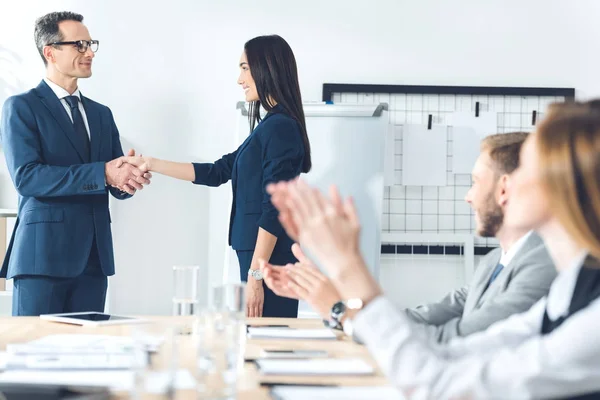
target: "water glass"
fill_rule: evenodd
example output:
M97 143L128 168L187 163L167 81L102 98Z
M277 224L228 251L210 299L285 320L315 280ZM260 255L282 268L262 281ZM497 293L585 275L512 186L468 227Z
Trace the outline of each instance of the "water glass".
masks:
M173 295L172 299L174 316L188 316L197 314L198 300L198 286L199 266L173 266Z
M133 341L133 359L132 368L134 381L132 386L131 397L135 399L155 398L166 399L173 398L175 391L175 376L179 363L179 339L176 334L179 328L177 325L164 322L154 322L132 325L130 330Z
M245 299L245 284L226 283L228 284L217 285L212 287L211 296L209 302L211 311L217 313L223 313L235 319L241 320L245 319L245 310L246 306Z
M230 317L226 314L210 311L202 314L198 319L198 325L195 332L197 351L196 377L198 384L197 388L199 398L222 399L234 399L237 392L237 378L243 367L243 355L246 329L243 322Z

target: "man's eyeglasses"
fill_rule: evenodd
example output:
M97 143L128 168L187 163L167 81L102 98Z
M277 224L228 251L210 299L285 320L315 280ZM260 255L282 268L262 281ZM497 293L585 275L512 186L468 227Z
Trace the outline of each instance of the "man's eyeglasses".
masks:
M63 45L75 45L80 53L84 53L90 48L94 53L97 52L99 45L99 40L93 40L90 41L86 40L78 40L76 41L71 41L55 42L47 44L50 45L56 45L54 46Z

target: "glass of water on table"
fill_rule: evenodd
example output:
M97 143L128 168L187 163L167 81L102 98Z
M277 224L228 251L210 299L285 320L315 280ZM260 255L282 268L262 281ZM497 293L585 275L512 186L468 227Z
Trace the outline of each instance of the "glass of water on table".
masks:
M199 266L195 265L177 265L173 267L173 295L172 299L173 311L173 316L192 316L197 314L198 302L198 288Z

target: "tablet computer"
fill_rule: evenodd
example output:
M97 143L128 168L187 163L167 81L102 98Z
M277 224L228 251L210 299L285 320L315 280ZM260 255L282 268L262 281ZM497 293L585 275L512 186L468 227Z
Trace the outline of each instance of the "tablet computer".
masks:
M101 326L105 325L128 324L146 322L146 320L140 318L93 312L78 312L75 313L44 314L40 315L40 319L56 322L85 326Z

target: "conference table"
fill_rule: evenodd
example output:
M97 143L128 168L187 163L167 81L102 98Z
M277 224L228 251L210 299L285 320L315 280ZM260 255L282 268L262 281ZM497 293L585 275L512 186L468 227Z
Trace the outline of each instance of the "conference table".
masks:
M270 399L269 387L274 384L330 385L371 386L388 385L387 380L376 367L375 375L365 376L268 376L259 373L254 362L245 362L243 370L238 379L238 399L250 399L255 400ZM7 344L27 342L50 334L70 334L74 333L130 336L130 326L120 325L97 327L84 327L40 320L36 317L2 317L0 321L0 351L5 351ZM336 340L306 340L246 339L245 359L257 359L262 349L271 350L327 350L331 356L336 358L357 357L375 367L375 363L364 346L355 343L341 333ZM149 317L161 323L172 323L184 328L178 338L179 368L185 368L192 372L196 363L196 354L192 335L185 333L192 330L194 319L190 317ZM252 326L271 325L287 325L293 328L324 328L320 320L310 319L248 318L247 324ZM196 399L196 392L192 390L178 390L175 395L175 399ZM114 399L128 398L128 394L116 392ZM160 351L155 356L160 361Z

